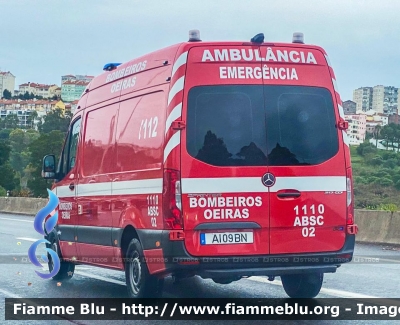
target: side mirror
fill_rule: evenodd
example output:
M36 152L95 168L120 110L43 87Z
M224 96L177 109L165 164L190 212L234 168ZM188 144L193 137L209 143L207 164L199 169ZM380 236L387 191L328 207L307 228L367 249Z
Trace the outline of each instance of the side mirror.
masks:
M55 179L56 177L56 169L55 156L53 155L46 155L43 159L42 172L41 174L43 178L48 179Z

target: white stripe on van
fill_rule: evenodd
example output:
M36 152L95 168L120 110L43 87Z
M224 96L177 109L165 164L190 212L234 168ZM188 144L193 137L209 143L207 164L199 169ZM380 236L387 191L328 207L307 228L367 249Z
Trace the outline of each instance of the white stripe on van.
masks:
M349 146L349 138L346 132L344 131L342 131L343 135L343 141L345 144L345 145Z
M112 187L112 194L115 195L141 194L161 194L162 192L163 178L157 178L159 179L139 180L129 181L113 182Z
M329 67L331 67L331 64L328 56L325 54L325 57Z
M341 118L345 119L344 111L342 106L338 104L339 112L339 114Z
M78 195L83 196L101 196L120 195L143 194L162 194L162 188L163 178L156 178L158 179L139 180L135 180L115 182L108 182L85 184L78 184L76 187ZM75 191L71 191L68 186L59 186L56 188L57 192L57 196L61 198L67 198L75 196Z
M332 78L333 85L336 92L339 93L337 84L336 80Z
M182 105L182 103L179 103L178 105L174 107L174 108L169 115L166 121L165 134L167 133L173 121L174 121L178 118L181 117Z
M171 80L177 70L183 65L186 64L187 60L187 58L188 52L183 52L175 62L173 66L171 77Z
M307 176L305 177L276 177L276 183L270 189L271 192L276 192L280 190L287 189L295 189L301 191L346 191L346 176Z
M261 177L244 177L222 178L183 178L181 183L182 185L182 193L189 194L189 193L194 194L199 193L203 194L208 193L233 193L268 192L268 188L262 184ZM283 189L290 189L302 191L346 191L346 176L310 176L308 177L277 177L275 185L269 188L271 192L276 192Z
M170 153L176 146L180 144L180 131L178 131L170 138L164 150L164 163L168 157Z
M185 77L183 76L177 80L170 90L168 98L168 106L172 100L177 93L183 89Z
M75 190L71 190L70 191L69 186L57 186L53 191L57 196L58 197L67 198L71 198L75 197Z
M103 183L99 183L79 184L77 186L77 195L80 196L107 196L111 195L111 182L101 182Z

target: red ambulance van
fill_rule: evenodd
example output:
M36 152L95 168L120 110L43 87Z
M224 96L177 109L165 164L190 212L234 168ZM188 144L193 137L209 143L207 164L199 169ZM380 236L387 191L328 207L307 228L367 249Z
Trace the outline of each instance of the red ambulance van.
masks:
M60 198L58 226L46 237L62 259L61 269L54 279L68 278L72 275L76 264L87 264L125 271L129 297L148 297L160 295L164 278L170 275L179 278L197 275L221 283L228 283L250 276L280 277L285 291L291 297L315 297L321 289L324 273L335 272L340 265L352 259L357 228L354 222L352 176L348 139L345 131L347 127L333 71L325 51L320 47L304 44L302 33L295 33L292 43L265 42L262 33L244 42L202 42L197 31L191 31L189 41L160 50L123 64L107 64L102 75L93 79L80 99L72 120L58 165L53 154L44 157L44 166L59 166L45 172L44 177L55 180L52 191Z

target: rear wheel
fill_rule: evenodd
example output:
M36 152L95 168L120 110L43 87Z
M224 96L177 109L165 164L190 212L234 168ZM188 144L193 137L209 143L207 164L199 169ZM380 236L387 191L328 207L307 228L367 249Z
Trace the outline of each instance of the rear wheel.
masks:
M125 271L128 293L131 298L150 298L161 297L164 279L160 279L149 274L148 268L144 260L143 249L138 239L134 238L130 243L127 250L126 257Z
M283 287L288 296L292 298L312 298L316 297L319 293L322 286L323 280L323 273L311 273L309 274L301 274L287 275L281 276Z

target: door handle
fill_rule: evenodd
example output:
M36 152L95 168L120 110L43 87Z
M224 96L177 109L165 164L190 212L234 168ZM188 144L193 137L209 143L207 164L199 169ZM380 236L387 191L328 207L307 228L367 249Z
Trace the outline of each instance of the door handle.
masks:
M293 190L283 190L282 192L278 192L277 195L280 198L284 198L282 199L289 198L297 198L301 196L301 193L299 191Z
M70 191L71 190L74 190L74 186L75 188L74 183L71 183L69 186Z
M90 180L89 183L95 183L95 180Z

